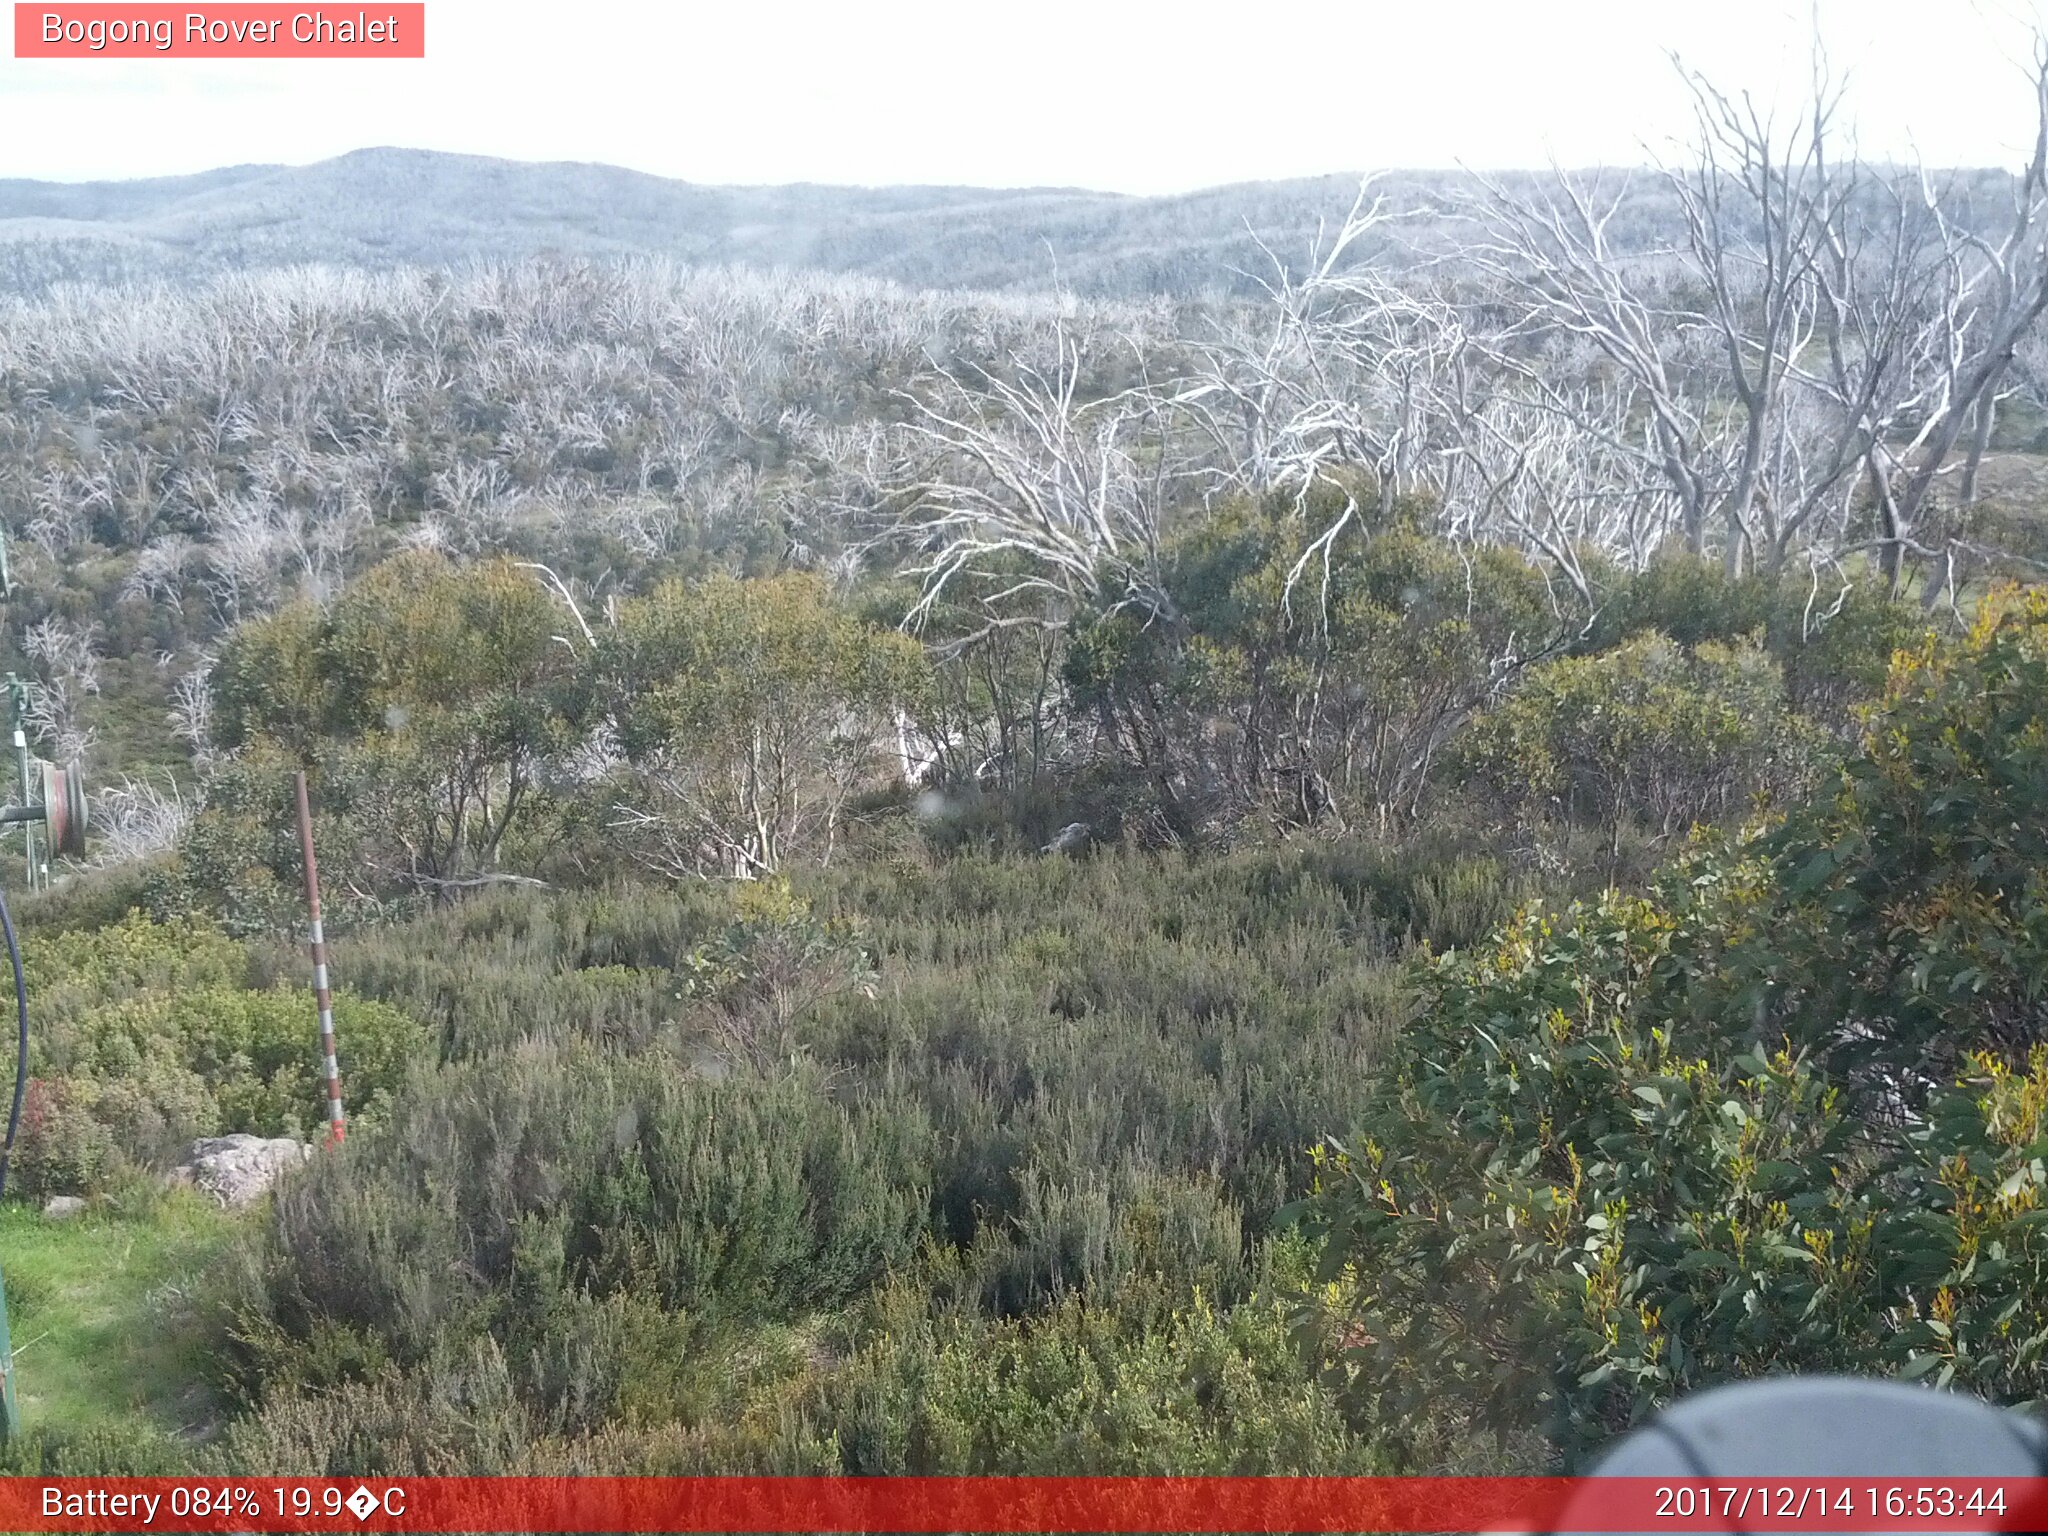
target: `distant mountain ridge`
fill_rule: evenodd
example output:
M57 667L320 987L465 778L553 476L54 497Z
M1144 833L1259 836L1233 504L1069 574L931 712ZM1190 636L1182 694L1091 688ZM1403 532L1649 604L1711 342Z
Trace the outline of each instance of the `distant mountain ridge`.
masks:
M241 165L181 177L73 184L0 179L0 293L37 294L58 283L193 278L238 269L314 262L374 269L405 265L448 266L495 258L658 256L682 262L864 274L912 286L1045 291L1058 283L1082 294L1124 297L1249 291L1274 254L1301 261L1321 226L1334 227L1358 193L1357 175L1245 183L1156 198L1067 188L853 187L813 184L742 187L699 185L603 164L524 162L422 150L374 148L305 166ZM1404 221L1401 239L1426 250L1454 248L1465 232L1433 212L1473 181L1463 172L1389 174L1374 189L1417 217ZM1629 195L1625 216L1606 231L1617 247L1645 248L1683 239L1683 224L1669 187L1654 173L1588 172ZM1982 198L1995 215L2011 182L2001 172L1948 172L1965 204ZM1528 185L1534 173L1506 173L1501 180Z
M695 263L798 267L875 275L917 286L1050 288L1055 279L1094 292L1192 291L1234 284L1229 268L1257 256L1251 233L1291 240L1312 233L1318 216L1340 216L1358 185L1350 176L1251 184L1156 199L1061 188L1010 190L962 187L706 186L600 164L525 162L380 147L305 166L242 165L182 177L77 184L0 180L0 285L20 293L61 281L197 275L237 267L314 261L371 267L555 254L574 256L653 255Z

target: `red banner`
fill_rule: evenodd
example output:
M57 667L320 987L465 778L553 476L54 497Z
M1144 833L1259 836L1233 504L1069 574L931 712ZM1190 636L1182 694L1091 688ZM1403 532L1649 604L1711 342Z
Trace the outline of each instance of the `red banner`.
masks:
M0 1529L28 1532L498 1532L1105 1533L1573 1531L1978 1531L2047 1529L2048 1479L1807 1478L1615 1479L1491 1478L384 1478L352 1479L0 1479Z
M183 6L164 4L66 4L18 0L14 7L14 51L17 58L424 58L425 3L376 3L362 7L285 5L266 3L223 3Z

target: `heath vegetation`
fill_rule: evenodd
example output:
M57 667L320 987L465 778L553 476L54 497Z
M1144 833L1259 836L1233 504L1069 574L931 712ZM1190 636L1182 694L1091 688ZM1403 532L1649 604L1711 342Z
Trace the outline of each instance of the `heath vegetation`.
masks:
M1825 90L1798 124L1763 124L1697 80L1698 151L1643 190L1570 175L1446 181L1424 220L1410 179L1369 184L1313 246L1217 291L996 293L609 258L231 272L151 285L35 287L0 318L0 503L16 565L9 637L45 755L85 758L101 788L99 853L22 906L37 1032L12 1194L88 1196L80 1242L123 1224L160 1238L151 1389L126 1416L51 1415L5 1451L20 1469L321 1472L1354 1472L1541 1468L1574 1460L1683 1390L1786 1368L1888 1372L2023 1403L2047 1392L2048 597L2039 586L2048 147L2011 176L1940 176L1856 159ZM305 982L292 774L311 780L352 1129L245 1214L210 1218L160 1179L201 1135L318 1135L323 1097ZM16 1310L61 1316L68 1291L14 1276Z

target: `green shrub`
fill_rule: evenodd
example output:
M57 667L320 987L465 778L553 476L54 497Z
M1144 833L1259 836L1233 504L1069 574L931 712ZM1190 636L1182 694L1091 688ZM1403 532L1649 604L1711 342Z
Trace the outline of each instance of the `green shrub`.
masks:
M345 1383L321 1393L279 1398L259 1413L232 1424L206 1457L209 1470L225 1476L375 1476L495 1475L518 1471L540 1428L521 1403L503 1355L489 1339L482 1339L411 1375L381 1374L376 1380Z
M36 1079L29 1082L10 1166L9 1192L32 1202L58 1195L102 1190L121 1167L121 1152L113 1130L97 1115L98 1095L76 1090L68 1082Z
M15 1477L168 1477L189 1474L194 1470L193 1447L162 1431L140 1424L67 1428L28 1424L16 1435L0 1440L0 1475Z
M44 939L61 932L90 932L119 925L133 912L147 907L150 874L163 861L160 856L140 863L125 863L77 871L57 881L45 891L15 894L9 898L13 914L23 933Z
M1801 604L1794 614L1790 603L1774 627L1770 644L1784 666L1788 699L1795 710L1853 741L1864 708L1882 699L1895 654L1923 646L1931 634L1928 617L1915 602L1892 596L1869 584L1853 587L1836 602Z
M1647 633L1663 634L1687 649L1707 643L1733 644L1770 626L1785 597L1780 581L1766 573L1729 574L1723 561L1669 550L1635 573L1595 566L1587 572L1596 587L1597 611L1588 642L1593 650L1608 650Z
M1387 1425L1454 1400L1491 1428L1543 1423L1568 1450L1596 1443L1678 1389L1763 1369L1841 1365L1860 1334L1862 1274L1851 1270L1830 1287L1805 1234L1842 1230L1847 1125L1826 1086L1796 1057L1746 1055L1732 1043L1705 1054L1665 1024L1656 982L1674 963L1674 922L1650 904L1614 897L1555 921L1530 915L1490 952L1447 960L1435 974L1433 1004L1404 1047L1402 1072L1375 1116L1325 1158L1311 1210L1328 1243L1328 1278L1347 1282L1357 1313L1348 1328L1360 1391Z
M536 1038L578 1035L639 1050L660 1040L675 1044L682 1007L674 972L688 954L711 941L732 918L732 898L719 886L694 882L675 888L648 887L539 895L531 892L494 892L418 915L402 925L357 929L331 946L333 973L353 991L388 1003L430 1025L446 1058L466 1059ZM304 973L303 949L276 941L258 950L258 978L294 982Z
M901 763L883 745L899 710L915 706L930 684L924 649L908 635L867 621L837 602L827 584L814 574L792 572L760 580L713 579L694 584L669 581L624 604L598 644L595 673L637 777L629 792L638 815L622 824L640 859L663 871L747 875L772 873L791 861L832 857L852 797L901 773Z
M1070 1298L1041 1317L1009 1323L923 1314L914 1294L886 1294L876 1299L873 1330L860 1329L844 1362L820 1379L801 1405L803 1421L837 1451L832 1471L855 1475L1244 1475L1368 1473L1387 1467L1375 1447L1352 1433L1332 1392L1305 1375L1285 1305L1270 1296L1224 1308L1197 1291L1164 1316L1138 1318Z
M203 805L184 830L170 858L152 868L146 880L147 910L161 922L198 921L236 938L303 931L305 916L302 864L295 823L294 772L309 765L307 760L263 739L212 765L205 780ZM328 871L322 903L330 932L342 931L361 918L392 910L357 897L359 882L334 880L335 872L357 869L365 861L366 812L358 808L359 789L330 748L308 749L319 786L312 799L314 837L322 867Z
M1731 938L1724 1007L1754 1010L1774 1028L1829 1054L1844 1083L1856 1082L1867 1093L1912 1092L1915 1081L1950 1077L1973 1051L1990 1050L2014 1066L2048 1033L2048 609L2048 589L1997 592L1985 600L1969 633L1951 645L1932 641L1900 654L1860 751L1844 763L1832 791L1800 809L1765 847L1776 877L1764 904Z
M1930 630L1919 604L1893 596L1875 582L1828 588L1806 572L1750 572L1731 577L1719 560L1668 552L1637 573L1593 567L1597 614L1581 648L1589 652L1608 652L1646 634L1662 634L1689 650L1711 642L1731 646L1759 634L1783 670L1790 707L1848 740L1854 737L1857 709L1881 695L1894 651L1918 645Z
M95 1007L148 994L169 994L196 988L240 986L248 968L242 946L214 925L193 921L155 923L138 910L103 928L24 932L22 944L24 968L38 1022L58 1024Z
M351 1141L342 1155L325 1159L279 1198L234 1330L249 1344L231 1365L244 1384L297 1380L307 1369L298 1345L323 1330L345 1330L360 1342L363 1355L417 1365L449 1338L512 1328L520 1310L570 1293L648 1295L669 1310L748 1316L837 1301L869 1284L913 1252L929 1208L931 1129L910 1104L836 1102L816 1075L702 1078L668 1056L623 1057L586 1044L558 1044L449 1069L396 1106L388 1132Z
M563 710L577 670L575 654L554 640L557 602L530 571L503 557L459 567L431 551L411 549L367 570L324 609L303 602L240 627L229 637L210 675L220 745L246 752L223 772L180 852L185 892L204 908L243 918L251 932L282 914L256 898L294 883L299 862L278 797L289 793L292 768L312 768L327 835L318 844L329 870L351 872L341 890L437 897L474 870L492 868L535 783L534 767L571 745Z
M1920 1123L1903 1139L1875 1131L1811 1060L1786 1050L1744 1050L1738 1032L1710 1044L1669 1024L1668 992L1695 936L1650 905L1617 900L1553 923L1532 917L1488 957L1456 960L1384 1111L1322 1157L1311 1220L1327 1241L1327 1274L1347 1295L1333 1340L1347 1340L1354 1391L1376 1420L1391 1427L1454 1403L1478 1424L1507 1431L1540 1422L1569 1454L1590 1449L1677 1394L1732 1377L1796 1370L1898 1372L2020 1403L2048 1396L2048 1239L2040 1235L2048 1048L2017 1069L1980 1055L1963 1082L1934 1094Z
M1783 803L1806 787L1812 748L1788 711L1778 667L1756 642L1704 642L1689 651L1651 632L1601 654L1565 658L1534 668L1509 696L1477 721L1456 746L1454 771L1480 785L1501 807L1529 820L1557 816L1608 830L1617 846L1624 824L1637 821L1665 838L1699 821L1724 823L1745 813L1760 797Z
M792 891L786 879L773 877L736 886L734 921L718 939L690 951L678 969L685 994L714 1002L721 1039L742 1059L760 1068L792 1060L797 1050L795 1029L798 1019L835 994L850 987L872 990L873 968L856 926L844 919L825 919L813 913L809 901Z
M1109 1168L1048 1168L1029 1164L1018 1173L1018 1211L1006 1228L985 1228L967 1261L977 1303L997 1315L1014 1316L1042 1310L1050 1302L1085 1293L1095 1305L1128 1305L1128 1292L1153 1285L1178 1298L1197 1293L1227 1304L1245 1296L1251 1279L1241 1215L1213 1183L1164 1175L1127 1157Z
M178 1042L180 1053L214 1096L222 1129L269 1136L305 1134L324 1123L326 1092L317 1021L310 991L303 989L260 992L218 989L180 994L169 1002L164 1021ZM351 1119L381 1118L407 1073L430 1056L425 1029L414 1019L385 1004L338 991L333 998L337 1056Z
M34 1076L14 1165L16 1189L25 1197L101 1192L125 1174L159 1171L172 1165L196 1138L236 1132L272 1136L305 1134L325 1120L325 1081L314 1002L307 990L246 991L238 984L249 968L241 946L212 926L192 921L157 925L135 914L105 929L30 935L24 950L32 1002L31 1065ZM428 1052L426 1032L417 1022L388 1005L341 993L335 999L338 1051L351 1113L376 1119L406 1073Z
M1349 534L1316 551L1309 531L1343 519L1346 497L1325 487L1305 512L1289 495L1231 504L1183 529L1163 552L1165 584L1175 609L1171 620L1152 620L1118 601L1072 621L1062 668L1076 714L1092 718L1099 741L1155 786L1169 831L1183 840L1251 809L1288 823L1380 824L1413 810L1439 751L1466 716L1495 691L1503 657L1540 651L1563 631L1539 568L1500 545L1469 549L1421 531L1421 506L1397 502L1391 522L1376 527L1378 491L1361 482L1354 489L1367 510L1346 520Z
M1672 867L1655 902L1611 895L1553 918L1531 913L1485 949L1441 961L1394 1071L1355 1130L1325 1154L1305 1216L1325 1240L1325 1273L1341 1294L1326 1336L1352 1356L1353 1395L1388 1427L1441 1403L1504 1431L1539 1421L1568 1453L1583 1451L1678 1393L1725 1378L1787 1370L1899 1372L2021 1403L2048 1397L2048 1239L2041 1236L2048 1124L2043 808L2048 767L2048 595L1992 601L1961 643L1902 655L1860 756L1842 768L1839 791L1746 848L1694 857Z

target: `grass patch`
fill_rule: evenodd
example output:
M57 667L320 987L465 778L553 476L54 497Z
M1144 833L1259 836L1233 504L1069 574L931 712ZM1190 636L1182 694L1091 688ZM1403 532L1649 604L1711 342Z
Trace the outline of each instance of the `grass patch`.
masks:
M234 1230L237 1218L190 1192L173 1191L141 1214L95 1209L69 1221L51 1221L23 1206L0 1208L0 1273L4 1273L17 1376L17 1392L24 1429L69 1435L101 1430L192 1439L205 1437L217 1419L217 1408L203 1384L196 1331L189 1326L186 1299Z

